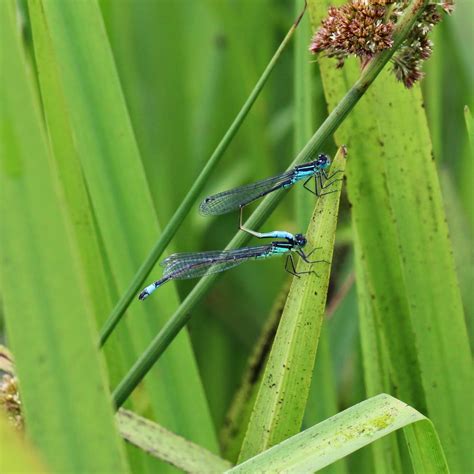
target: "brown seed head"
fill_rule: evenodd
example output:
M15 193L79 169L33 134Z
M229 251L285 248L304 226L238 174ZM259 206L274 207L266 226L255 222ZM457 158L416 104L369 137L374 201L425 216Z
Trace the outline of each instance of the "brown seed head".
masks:
M347 56L354 55L360 58L362 67L376 54L393 46L392 36L395 25L409 3L408 0L353 0L340 7L329 7L327 18L323 20L321 28L313 36L309 50L314 53L323 53L327 56L337 59L337 67L342 67ZM453 0L446 0L442 3L429 3L412 29L408 36L392 59L394 66L393 70L397 78L404 83L406 87L412 87L414 83L424 76L421 70L422 62L431 56L433 45L428 36L433 27L442 20L442 11L449 13L453 12Z
M318 53L324 51L327 56L337 58L341 62L349 55L355 55L364 60L393 45L392 34L394 25L391 21L385 22L386 6L394 0L352 0L351 2L340 7L329 7L328 16L322 23L322 27L314 34L309 50L314 53Z

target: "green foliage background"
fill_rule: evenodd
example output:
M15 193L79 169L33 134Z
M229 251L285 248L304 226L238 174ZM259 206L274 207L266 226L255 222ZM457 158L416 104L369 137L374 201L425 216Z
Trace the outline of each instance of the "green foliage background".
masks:
M1 294L6 323L1 332L15 351L29 429L44 458L56 469L71 468L71 455L79 443L89 447L72 467L75 471L103 470L143 472L173 470L128 445L126 452L112 425L112 408L106 402L110 385L114 388L196 282L171 282L143 304L134 300L120 325L105 346L105 365L95 348L97 332L226 131L300 9L302 2L259 0L153 1L109 0L63 3L50 0L17 3L1 0L2 60L1 67L2 247ZM453 472L465 472L472 460L468 452L469 398L469 336L472 345L474 275L472 241L474 219L472 127L469 135L464 108L472 105L474 69L470 55L473 10L471 0L458 0L455 13L434 30L435 53L425 66L426 80L408 92L385 71L333 139L320 150L333 155L341 143L349 145L347 193L342 194L325 317L303 427L307 427L384 390L414 406L434 422ZM247 264L222 276L193 312L187 330L182 332L135 392L128 406L216 453L221 449L235 463L239 451L227 427L236 420L226 417L248 369L248 362L266 322L283 309L275 303L289 287L281 259ZM312 29L329 3L315 0L250 113L208 183L203 196L283 171L359 75L358 65L351 61L341 73L327 60L318 65L307 51ZM165 252L222 249L236 232L237 215L203 218L194 207ZM402 436L394 434L326 469L337 472L408 472L410 462ZM263 227L306 232L315 199L302 189L292 189ZM65 433L66 440L41 435L47 424ZM425 235L425 223L444 222L444 212L448 225ZM76 422L83 441L67 434L69 424ZM157 279L162 271L157 264L149 279ZM96 442L106 432L107 443Z

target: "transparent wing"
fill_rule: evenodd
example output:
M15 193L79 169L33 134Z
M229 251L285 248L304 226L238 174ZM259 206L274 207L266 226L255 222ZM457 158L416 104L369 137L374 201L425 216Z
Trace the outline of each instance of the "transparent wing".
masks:
M180 253L176 253L169 256L160 262L160 266L164 267L168 267L174 262L178 261L184 263L188 262L189 264L197 260L195 259L210 259L215 258L219 256L225 251L220 250L219 251L215 251ZM244 248L237 250L246 250Z
M193 253L173 254L161 263L165 266L163 277L169 276L173 279L185 279L196 278L208 274L216 273L224 271L240 264L250 259L266 255L271 252L272 245L262 245L264 246L246 247L240 249Z
M287 171L289 172L260 181L239 187L210 196L203 200L200 205L200 213L206 215L217 215L224 214L247 204L259 198L280 187L284 184L290 183L295 171Z

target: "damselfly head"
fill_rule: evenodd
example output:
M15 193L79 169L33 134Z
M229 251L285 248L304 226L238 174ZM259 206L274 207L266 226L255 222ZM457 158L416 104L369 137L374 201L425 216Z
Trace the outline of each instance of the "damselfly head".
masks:
M307 242L307 240L304 235L300 234L295 234L294 237L296 245L301 248L305 246Z
M331 163L329 156L325 154L320 154L319 153L318 158L315 162L315 167L318 169L327 169L330 165L330 161Z

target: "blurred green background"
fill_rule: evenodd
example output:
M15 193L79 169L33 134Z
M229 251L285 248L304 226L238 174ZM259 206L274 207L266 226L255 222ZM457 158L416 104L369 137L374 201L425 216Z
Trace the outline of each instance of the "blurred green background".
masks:
M248 95L296 16L301 2L260 0L133 0L100 0L99 4L156 214L149 214L150 231L141 243L140 251L130 251L130 259L137 270L159 228L165 227ZM473 158L466 128L464 107L473 105L474 68L472 58L474 1L457 0L455 13L434 30L434 55L425 65L426 76L421 85L432 138L434 157L438 171L472 347L474 295L472 236L474 231ZM307 50L312 33L307 14L254 106L207 185L202 197L237 185L261 179L283 171L328 114L317 63ZM263 262L252 262L223 274L200 304L194 307L188 329L214 426L219 432L247 365L247 361L276 300L288 289L289 276L284 272L284 261L276 259ZM358 326L358 313L350 207L344 195L341 205L328 301L328 314L314 370L332 374L336 390L333 407L316 407L321 386L313 389L307 415L310 426L325 413L339 411L366 398ZM170 244L167 253L222 249L237 230L237 213L213 218L200 216L196 205ZM291 191L263 227L304 233L315 200L301 185ZM304 134L295 124L295 100L300 86L295 81L297 66L309 70L311 96L306 106L310 125ZM20 28L31 71L36 67L32 31L26 2L20 1ZM120 283L110 277L111 300L104 303L107 311L95 318L103 320L133 274L129 266ZM132 346L138 355L143 344L121 331L121 352ZM180 300L190 291L196 281L175 282ZM117 381L135 358L130 356L111 377ZM164 308L175 308L171 289L163 291ZM133 190L130 194L108 196L117 202L134 201ZM170 383L168 398L173 399L173 370L161 379ZM365 450L352 456L351 472L355 472ZM105 272L109 278L117 269L104 257ZM98 81L93 87L104 92L116 85ZM329 140L321 151L334 155L336 145ZM159 279L162 270L157 265L148 280ZM127 313L127 324L142 324L143 319L133 321ZM160 311L160 324L172 315ZM155 335L155 326L146 333L150 340ZM184 416L179 431L186 432ZM32 73L32 81L39 87L38 78ZM107 245L99 237L101 251ZM82 24L84 31L95 26ZM152 308L147 316L154 317Z

